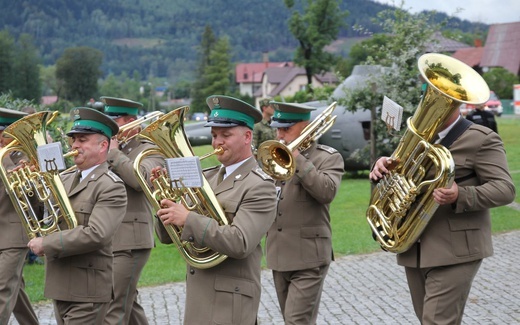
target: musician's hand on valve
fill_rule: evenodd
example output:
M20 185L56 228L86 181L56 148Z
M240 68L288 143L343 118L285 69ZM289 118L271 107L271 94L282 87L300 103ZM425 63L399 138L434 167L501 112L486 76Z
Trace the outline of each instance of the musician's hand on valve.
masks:
M152 169L150 175L150 182L152 182L156 179L160 178L161 176L166 174L167 172L165 168L158 166L153 168Z
M376 162L373 167L369 175L371 181L377 181L381 179L385 174L389 173L389 167L393 164L393 160L389 157L380 157Z
M109 149L118 149L119 147L119 141L115 138L117 137L112 137L110 141L110 145Z
M157 215L162 221L164 225L172 224L176 226L184 226L189 212L182 204L179 204L167 199L163 199L160 203L163 208L157 211Z
M43 237L37 237L32 239L28 242L27 246L33 253L39 256L43 256L44 255L43 244Z
M433 197L436 202L440 205L443 205L455 203L458 197L458 185L454 182L451 188L438 188L433 191Z

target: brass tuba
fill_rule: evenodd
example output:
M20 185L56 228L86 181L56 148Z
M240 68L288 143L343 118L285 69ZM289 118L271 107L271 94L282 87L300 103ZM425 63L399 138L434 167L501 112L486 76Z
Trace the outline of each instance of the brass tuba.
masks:
M174 110L160 117L140 132L138 136L152 142L158 147L145 150L137 156L134 162L134 172L155 214L161 207L159 202L163 199L168 199L182 204L189 210L214 219L221 225L227 225L228 221L216 197L203 174L203 186L199 188L185 188L182 184L182 180L172 180L178 185L175 187L171 185L171 180L165 176L154 180L153 186L154 190L150 188L146 179L141 175L140 168L142 160L149 155L161 155L167 158L189 157L194 156L193 152L185 133L183 125L185 113L190 109L186 106ZM200 247L193 243L181 240L182 227L171 225L165 225L166 230L184 259L189 265L201 269L210 268L219 264L226 259L226 255L213 251L207 247ZM221 151L217 149L213 154L217 154Z
M57 169L49 171L40 171L37 154L37 146L47 144L46 135L46 126L57 116L58 112L43 111L26 116L15 122L5 129L4 133L14 138L12 142L0 150L0 160L3 162L5 156L12 152L24 152L29 161L27 165L9 172L0 162L0 175L11 200L21 220L27 234L30 239L47 235L56 231L62 230L60 224L63 219L69 229L76 227L77 223L72 207L62 183ZM42 216L36 212L35 205L42 205L49 214ZM76 151L69 154L76 155ZM34 166L34 170L28 166Z
M454 163L450 151L441 145L431 143L443 125L462 103L477 104L485 102L489 97L490 92L486 83L480 75L470 67L458 60L442 54L430 53L420 56L418 63L419 72L429 85L414 115L407 120L407 128L391 158L392 162L389 173L382 178L372 192L370 205L367 211L367 220L376 239L384 250L396 253L405 252L417 241L438 207L431 195L436 188L450 187L454 179Z
M338 103L334 102L329 106L308 125L304 128L299 136L288 145L276 140L269 140L264 142L258 147L257 158L264 172L265 172L273 178L277 180L286 180L291 178L294 174L296 168L292 151L296 149L303 151L309 148L312 142L315 141L325 133L334 123L337 116L330 116Z

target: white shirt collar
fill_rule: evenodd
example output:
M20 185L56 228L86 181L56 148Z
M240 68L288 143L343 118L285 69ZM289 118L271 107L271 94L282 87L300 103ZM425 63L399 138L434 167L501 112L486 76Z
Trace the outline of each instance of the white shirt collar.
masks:
M448 134L455 125L462 117L459 115L457 119L445 129L443 130L438 133L439 138L439 142Z
M226 170L226 172L224 176L224 180L228 175L230 175L237 169L247 160L251 157L249 157L237 163L224 167Z
M95 168L99 166L99 165L100 164L96 165L88 169L81 171L81 179L85 179Z

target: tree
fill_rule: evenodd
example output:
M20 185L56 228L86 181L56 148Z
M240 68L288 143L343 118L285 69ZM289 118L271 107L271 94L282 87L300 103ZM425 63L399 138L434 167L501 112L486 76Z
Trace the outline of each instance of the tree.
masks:
M101 67L103 55L101 51L88 47L78 47L66 49L63 55L56 61L56 79L63 81L63 88L59 90L58 96L74 102L81 105L91 98L96 96L98 89L98 80L102 75Z
M13 95L18 98L22 98L39 102L42 95L42 83L40 79L40 60L35 47L33 44L31 35L26 34L22 34L18 41L18 45L16 50L17 54L14 60L13 67L15 72L14 76Z
M506 99L511 99L513 95L513 85L519 83L519 77L505 69L506 68L492 68L487 72L483 74L483 77L486 82L491 90L492 90L497 94L499 98Z
M414 113L420 100L421 88L421 82L418 77L417 58L424 53L427 45L431 45L433 33L440 29L440 25L431 22L432 13L424 13L413 15L402 9L403 3L400 8L380 12L377 16L376 20L386 32L387 38L385 42L377 43L378 48L373 47L371 43L365 43L366 52L370 54L363 63L371 65L379 65L384 67L384 73L380 76L372 76L372 82L365 87L353 91L345 90L347 94L346 98L337 100L349 110L354 111L361 109L368 109L372 111L370 148L360 153L365 159L369 156L369 166L373 163L378 156L390 154L399 140L400 136L390 137L386 124L380 118L376 118L377 112L383 101L383 96L386 96L400 104L404 109L402 120L404 122ZM403 133L405 128L400 128Z
M0 33L0 94L6 93L10 91L13 84L13 73L14 51L14 39L7 30L2 30Z
M230 90L232 70L230 61L231 59L229 43L228 38L221 38L216 41L214 48L211 51L209 57L209 64L205 67L206 83L207 81L206 87L201 90L205 97L216 94L224 95L228 95Z
M333 42L336 38L340 29L344 24L344 19L348 16L348 11L342 12L339 7L339 0L307 0L307 5L302 15L298 10L294 0L284 0L285 4L292 12L289 22L289 29L300 44L296 51L294 60L296 64L305 68L306 72L309 91L312 91L311 85L313 75L329 71L334 64L335 58L333 54L325 51L325 47Z
M208 95L202 91L208 87L208 83L206 73L206 68L210 63L210 54L215 45L217 40L210 26L206 25L202 36L200 45L198 49L198 66L196 72L196 78L192 88L191 97L192 98L191 107L195 112L205 110L207 106L206 103L206 98L210 95Z

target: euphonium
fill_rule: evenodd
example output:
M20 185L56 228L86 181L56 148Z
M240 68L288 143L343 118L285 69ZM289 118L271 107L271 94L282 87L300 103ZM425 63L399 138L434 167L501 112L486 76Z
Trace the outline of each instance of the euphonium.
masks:
M15 122L5 129L4 133L14 138L12 142L0 150L0 158L2 162L5 155L15 151L23 152L27 156L28 162L27 166L11 171L7 171L3 164L0 164L0 175L11 200L21 220L29 239L44 236L59 230L66 225L59 225L63 220L69 229L76 227L77 223L75 216L57 169L52 171L41 171L38 164L37 147L46 144L46 125L55 118L58 112L43 111L26 116ZM48 212L47 216L40 216L35 210L35 205L41 206ZM75 151L69 155L76 155ZM33 170L28 166L33 166Z
M168 199L182 204L189 210L214 219L221 225L228 225L228 220L209 184L203 174L203 186L199 188L186 188L182 186L182 180L176 182L180 187L173 187L169 178L165 176L154 180L154 190L152 190L140 172L141 160L150 155L161 155L168 158L190 157L194 155L183 128L184 116L189 108L184 106L160 117L140 132L138 136L154 143L158 147L145 150L137 156L134 165L134 172L155 214L161 207L159 202L163 199ZM193 243L181 240L182 227L171 225L165 225L166 230L184 259L189 265L201 269L210 268L217 265L226 259L226 255L213 251L207 247L200 247ZM218 149L213 153L219 153Z
M446 121L458 108L462 103L477 104L485 102L490 94L488 86L481 76L470 67L456 59L440 54L430 53L420 57L418 63L419 71L428 84L427 90L413 116L407 120L407 128L391 158L393 162L389 173L382 178L372 192L370 205L367 211L367 220L376 239L384 250L396 253L405 252L417 241L438 207L432 196L433 192L436 188L451 187L454 179L454 163L450 151L441 145L431 143Z
M311 144L324 134L335 122L336 116L330 116L338 103L334 102L329 106L308 125L302 131L299 136L288 145L276 140L268 140L259 145L257 152L257 158L264 172L265 172L273 178L277 180L286 180L291 178L294 174L296 168L292 151L296 149L303 151L309 148Z

